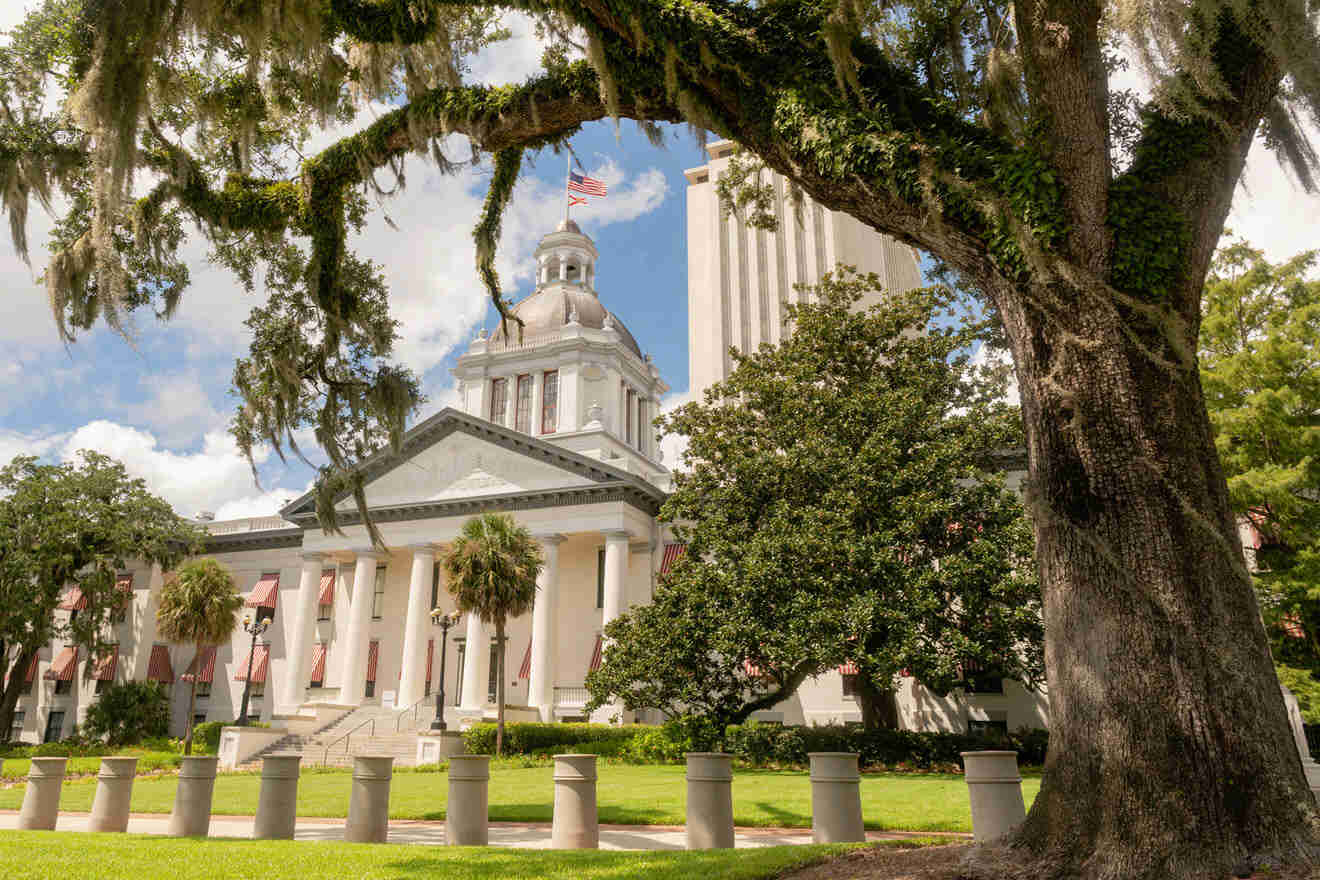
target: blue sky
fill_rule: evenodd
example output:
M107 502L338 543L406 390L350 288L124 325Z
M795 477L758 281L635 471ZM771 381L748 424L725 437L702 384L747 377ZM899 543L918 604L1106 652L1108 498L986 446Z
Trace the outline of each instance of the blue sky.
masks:
M208 265L199 235L186 247L194 279L176 318L166 325L140 317L128 340L100 327L66 348L58 341L42 287L34 280L44 267L50 220L34 208L29 224L33 266L19 261L6 234L0 240L0 341L9 357L0 362L0 463L21 452L60 460L87 446L117 457L185 515L208 509L223 517L268 513L306 487L313 473L304 465L284 466L267 454L260 463L262 486L258 488L225 431L236 401L227 393L234 360L247 350L243 318L260 298L246 295L228 274ZM703 163L702 153L685 127L670 128L667 149L658 150L629 122L591 124L572 143L586 172L608 180L611 195L573 213L601 250L597 286L606 305L619 316L657 364L678 401L687 389L687 302L684 169ZM471 235L489 174L483 167L446 178L418 158L409 160L407 189L384 204L397 232L377 212L354 246L386 267L394 316L403 322L398 358L420 374L430 401L422 415L454 401L450 366L481 324L493 325L493 314L476 279ZM1278 259L1313 245L1320 201L1297 192L1267 153L1255 149L1229 225ZM547 151L525 172L506 215L498 265L505 288L519 298L531 290L534 244L562 218L564 159ZM535 71L540 51L525 22L512 18L515 39L489 51L474 64L474 77L491 82L518 81ZM12 27L22 10L3 3L0 28ZM320 147L341 133L326 133ZM465 154L456 141L450 155Z

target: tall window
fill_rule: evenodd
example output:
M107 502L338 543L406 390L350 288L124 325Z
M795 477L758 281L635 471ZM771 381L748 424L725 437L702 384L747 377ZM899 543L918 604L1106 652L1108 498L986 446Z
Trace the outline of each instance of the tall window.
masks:
M377 566L375 574L374 590L372 604L372 619L381 619L383 615L386 566Z
M431 590L431 601L430 608L434 609L438 607L439 589L440 583L441 563L437 562L433 564L433 578Z
M554 433L557 429L557 407L558 385L558 372L553 370L544 372L541 420L541 434Z
M490 405L490 421L500 425L506 425L507 394L508 396L507 379L501 378L492 379Z
M533 382L531 374L517 376L516 395L515 422L514 426L515 430L525 433L531 433L531 417Z
M636 417L637 423L636 446L637 450L644 450L645 446L644 442L646 421L645 405L644 401L639 395L636 401Z
M456 641L456 683L455 690L454 705L461 705L462 701L462 693L464 677L464 668L466 656L466 644L465 640Z
M25 710L15 710L12 715L12 727L11 740L17 742L21 734L25 721Z
M488 677L488 698L487 702L495 702L497 695L497 688L499 671L498 666L498 660L500 652L500 646L493 641L490 647L490 661Z
M627 389L625 396L625 407L623 420L625 424L625 442L630 445L634 443L633 436L634 393L631 389Z
M603 609L605 586L605 566L606 552L604 548L598 549L597 560L596 609Z

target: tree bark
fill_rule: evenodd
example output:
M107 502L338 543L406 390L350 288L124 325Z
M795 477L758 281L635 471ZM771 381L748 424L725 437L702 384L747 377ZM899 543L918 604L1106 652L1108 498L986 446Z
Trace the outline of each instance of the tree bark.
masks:
M855 676L856 685L856 699L862 714L863 727L868 730L885 729L898 729L899 725L896 691L892 688L878 688L871 677L864 672Z
M26 670L39 649L34 647L30 649L20 649L19 657L8 672L7 677L1 678L6 683L0 696L0 742L8 742L12 735L13 717L17 703L26 685Z
M191 755L192 751L193 729L193 719L194 719L197 678L201 671L200 666L200 660L204 647L199 642L193 664L195 668L195 673L192 679L191 684L187 718L185 724L184 755Z
M1232 871L1273 858L1294 864L1314 859L1317 814L1291 734L1212 438L1195 361L1175 362L1159 331L1089 290L1051 290L996 291L1019 377L1029 456L1027 500L1035 521L1036 551L1044 598L1051 737L1043 787L1015 841L1068 877L1070 870L1089 880L1228 876ZM1052 301L1068 308L1048 311L1039 304Z
M505 623L503 617L496 619L496 632L497 654L496 662L497 674L497 723L496 756L502 758L502 750L505 720L505 708L504 635Z

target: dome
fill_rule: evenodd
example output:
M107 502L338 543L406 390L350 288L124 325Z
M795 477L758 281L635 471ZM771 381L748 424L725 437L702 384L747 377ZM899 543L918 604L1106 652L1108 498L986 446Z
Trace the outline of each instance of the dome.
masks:
M604 329L606 318L610 319L623 344L634 354L641 359L642 353L634 337L619 319L607 310L593 293L572 285L553 284L538 290L513 306L512 312L524 321L523 335L528 338L558 332L569 322L569 318L576 309L577 321L582 327L598 330ZM504 342L505 336L503 328L498 328L491 336L492 342ZM516 341L518 327L510 322L509 333Z

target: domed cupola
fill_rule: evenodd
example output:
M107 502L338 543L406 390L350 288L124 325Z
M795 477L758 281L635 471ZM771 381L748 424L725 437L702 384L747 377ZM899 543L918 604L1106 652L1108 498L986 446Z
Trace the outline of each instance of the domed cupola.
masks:
M534 255L537 263L537 290L551 284L562 284L575 287L595 294L595 263L599 255L593 242L572 219L565 218L558 226L556 230L543 237Z

